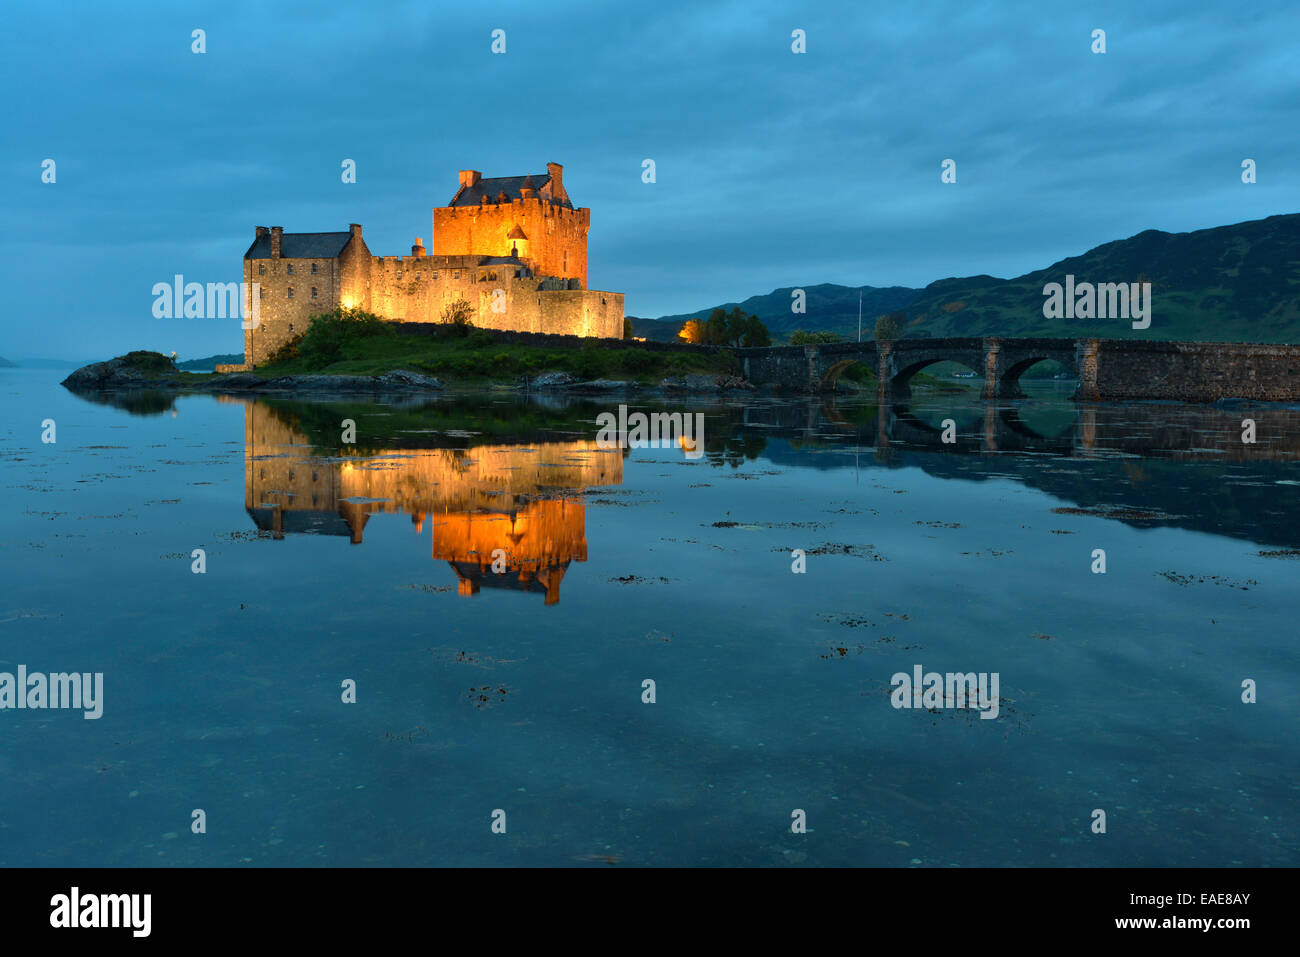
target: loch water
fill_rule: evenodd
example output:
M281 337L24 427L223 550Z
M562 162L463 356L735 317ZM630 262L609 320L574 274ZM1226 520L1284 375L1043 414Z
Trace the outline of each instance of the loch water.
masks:
M78 710L0 709L0 866L760 865L913 866L1294 866L1300 863L1300 667L1296 631L1300 561L1300 409L1276 405L1076 404L1061 383L1031 385L1027 399L992 404L944 391L881 409L870 395L529 399L504 392L396 399L332 397L265 399L151 394L73 395L47 370L0 369L0 671L103 673L103 717L87 721ZM679 447L603 449L596 418L625 402L631 410L705 413L702 456ZM967 708L894 708L892 675L923 671L998 674L1000 709L992 721ZM1242 443L1243 419L1255 421L1256 443ZM345 418L356 423L356 443L341 441Z

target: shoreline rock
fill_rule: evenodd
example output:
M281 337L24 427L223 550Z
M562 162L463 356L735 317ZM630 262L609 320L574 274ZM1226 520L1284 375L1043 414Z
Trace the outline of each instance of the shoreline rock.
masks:
M125 356L85 366L75 371L60 383L71 390L111 390L126 389L224 393L369 392L422 392L441 391L445 385L436 378L408 370L394 370L378 376L352 375L305 374L268 378L245 372L220 375L204 381L184 381L176 378L180 371L156 370L134 364Z
M183 374L164 357L153 353L134 353L79 368L61 382L72 391L154 390L171 392L279 394L308 393L392 393L405 394L442 391L447 387L438 378L409 370L394 370L377 376L312 373L269 378L249 372L227 372L202 381L186 381L178 378ZM693 374L665 378L656 386L629 380L600 379L581 381L567 372L553 370L542 373L520 384L490 383L488 387L514 388L522 392L557 395L594 395L624 393L720 393L734 391L756 392L756 387L743 378L725 374Z

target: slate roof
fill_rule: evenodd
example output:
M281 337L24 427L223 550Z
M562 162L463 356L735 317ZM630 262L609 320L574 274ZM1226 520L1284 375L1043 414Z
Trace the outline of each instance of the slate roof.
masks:
M479 266L496 265L523 265L522 261L514 256L488 256L482 258L478 264Z
M499 194L504 190L508 202L522 198L520 191L526 180L532 180L529 184L540 194L541 189L552 180L549 173L520 176L483 178L474 186L461 188L449 203L450 207L481 206L482 197L486 195L491 203L497 203ZM556 204L572 209L573 205L569 200Z
M350 231L338 232L310 233L282 233L281 254L283 258L296 259L326 259L335 258L340 254L352 235ZM245 259L271 259L271 238L269 234L256 239L245 255Z

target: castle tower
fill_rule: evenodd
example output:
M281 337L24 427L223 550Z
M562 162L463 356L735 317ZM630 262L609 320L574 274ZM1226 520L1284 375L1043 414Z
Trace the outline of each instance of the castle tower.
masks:
M581 289L587 289L587 238L590 222L589 208L574 208L563 182L563 166L548 162L546 173L484 178L478 170L461 170L458 189L447 206L433 209L430 256L480 255L485 256L511 256L513 251L526 262L537 276L576 279Z

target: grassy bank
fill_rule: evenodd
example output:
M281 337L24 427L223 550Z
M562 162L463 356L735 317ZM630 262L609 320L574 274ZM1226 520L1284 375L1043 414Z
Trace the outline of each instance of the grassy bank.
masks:
M583 380L603 378L654 383L665 377L697 373L737 373L739 364L731 354L699 351L661 352L633 348L604 348L554 349L497 341L490 333L464 326L449 325L435 336L408 336L399 334L391 325L364 313L338 313L314 319L308 331L255 370L259 375L328 374L378 375L401 368L467 382L509 381L551 370L567 372Z

